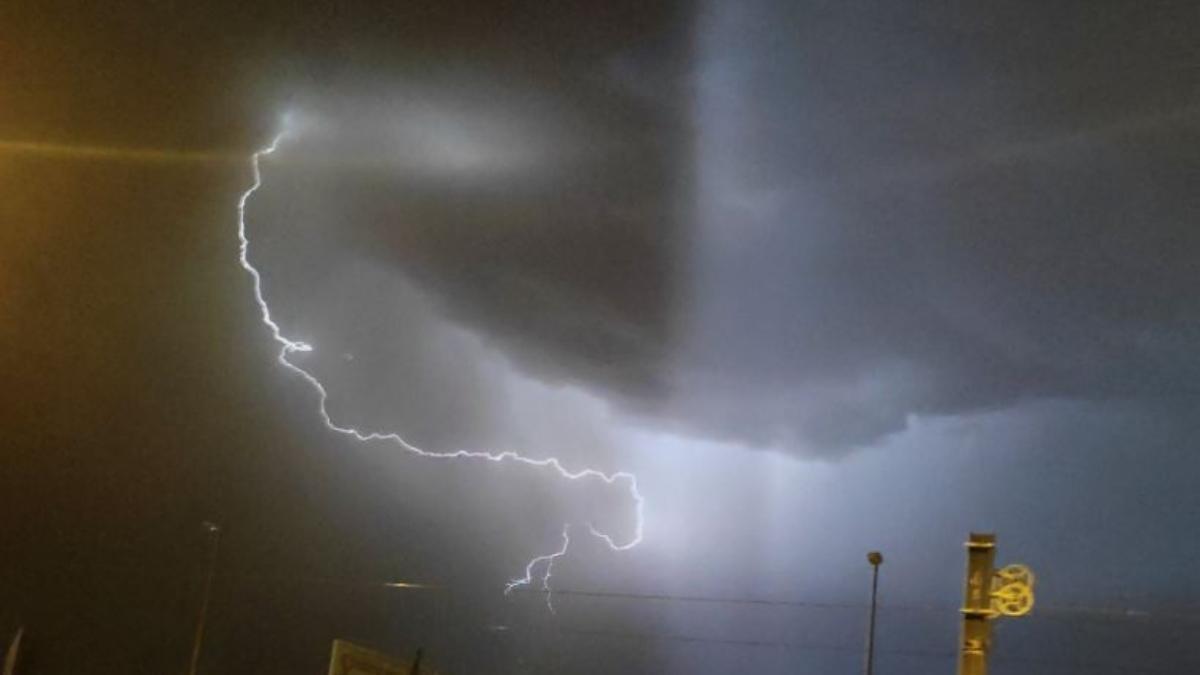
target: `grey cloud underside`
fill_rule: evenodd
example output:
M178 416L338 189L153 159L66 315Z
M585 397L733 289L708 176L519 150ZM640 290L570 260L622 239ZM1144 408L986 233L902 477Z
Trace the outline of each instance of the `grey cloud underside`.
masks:
M1192 222L1200 209L1192 158L1200 142L1196 88L1187 86L1185 37L1173 29L1171 14L1123 16L1080 8L1047 25L1027 26L1021 14L999 10L967 20L911 12L858 15L849 10L798 16L759 4L715 13L700 113L711 125L700 142L704 233L720 243L702 258L695 358L700 375L682 407L713 432L822 452L845 450L904 428L910 415L943 415L1004 406L1025 398L1195 398L1200 365L1193 348L1200 338L1200 306L1194 292L1200 279L1200 234ZM1124 35L1126 44L1114 51L1109 40ZM1138 25L1131 44L1126 20Z
M1021 13L998 8L966 18L909 11L741 3L708 11L697 21L689 69L677 68L678 51L650 55L614 47L560 81L478 75L430 76L424 100L467 95L484 131L526 152L522 164L481 174L423 173L417 168L322 171L291 177L337 205L337 245L348 259L368 258L401 271L434 297L444 315L478 332L538 379L584 383L645 418L693 432L810 454L836 455L904 428L912 415L948 415L1006 406L1030 398L1194 400L1199 392L1200 289L1200 191L1195 190L1200 101L1186 65L1189 48L1170 9L1154 14L1064 5L1054 20L1028 26Z
M329 236L330 254L391 266L430 293L446 316L484 334L535 375L554 381L582 380L640 401L657 400L668 393L663 364L673 341L677 257L681 244L690 148L682 93L687 21L665 26L658 16L652 44L637 35L613 36L559 64L539 55L465 68L441 66L395 77L385 85L366 87L350 76L298 99L298 108L316 121L287 142L295 160L277 166L272 187L282 194L305 194L296 217L337 230Z

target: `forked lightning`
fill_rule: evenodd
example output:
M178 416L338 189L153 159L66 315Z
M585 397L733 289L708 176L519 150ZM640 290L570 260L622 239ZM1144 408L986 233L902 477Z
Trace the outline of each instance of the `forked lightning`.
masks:
M621 544L612 536L589 524L589 532L615 551L624 551L637 546L642 540L644 499L639 491L636 476L627 472L606 473L595 469L568 470L556 457L531 458L512 451L492 452L459 450L447 452L427 451L408 442L396 431L366 431L338 424L331 417L327 408L328 392L316 376L288 359L295 352L313 352L313 345L287 337L273 318L263 291L263 280L260 272L249 260L249 241L246 223L246 206L251 197L262 185L261 159L274 153L290 132L285 124L284 131L278 134L269 145L251 155L253 182L240 196L237 208L239 243L239 262L252 278L254 298L259 308L262 321L280 347L277 360L283 367L302 378L316 391L318 398L318 412L325 426L335 432L362 442L382 441L394 444L406 451L425 457L444 459L466 459L521 463L534 467L551 469L566 480L595 479L610 484L625 483L633 501L636 519L633 537ZM510 581L505 588L505 593L532 583L538 566L542 568L541 580L548 607L553 611L550 601L550 580L555 560L566 555L570 544L569 523L563 526L561 547L552 553L535 557L526 565L524 576Z

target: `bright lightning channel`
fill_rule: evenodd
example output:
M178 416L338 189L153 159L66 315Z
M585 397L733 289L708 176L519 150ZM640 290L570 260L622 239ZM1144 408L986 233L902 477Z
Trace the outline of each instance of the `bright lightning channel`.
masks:
M447 452L427 451L409 442L396 432L365 431L339 424L332 419L327 408L328 392L316 376L288 359L295 352L313 352L313 344L288 338L273 318L263 292L262 274L249 260L249 243L245 214L247 203L262 184L261 160L275 152L288 133L286 126L267 146L250 155L253 183L240 195L237 208L239 243L239 262L253 280L253 293L263 322L280 348L277 360L280 365L305 380L318 393L318 412L325 426L332 431L364 443L377 441L388 442L416 455L440 459L472 459L496 462L514 462L540 468L549 468L567 480L595 479L609 484L624 483L635 506L635 521L634 536L621 544L611 535L589 524L588 531L614 551L626 551L638 545L643 539L644 516L644 499L638 488L636 475L626 472L606 473L596 469L569 470L555 457L531 458L512 451L492 452L459 450ZM569 522L562 531L562 545L557 551L532 558L525 568L525 576L509 581L505 588L506 594L519 587L531 585L538 566L542 566L541 582L548 608L554 612L550 594L550 583L554 562L566 555L570 545Z
M544 593L547 607L552 613L556 613L552 601L552 590L550 584L554 563L556 559L565 555L570 545L569 523L564 525L562 533L562 546L557 552L532 558L526 566L524 577L512 580L506 585L505 594L509 594L513 590L518 587L531 584L533 579L534 569L540 564L544 564L542 579L542 589Z

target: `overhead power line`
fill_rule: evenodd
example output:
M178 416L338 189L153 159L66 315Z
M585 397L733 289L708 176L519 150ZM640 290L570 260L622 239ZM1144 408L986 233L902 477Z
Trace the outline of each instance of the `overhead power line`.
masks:
M556 628L556 632L569 635L634 641L706 644L751 648L774 649L803 652L820 652L860 655L864 652L861 646L833 645L784 641L734 639L680 634ZM1004 657L996 656L993 661L1043 667L1061 671L1100 673L1122 673L1130 675L1176 675L1179 671L1130 665L1098 662L1051 660L1017 656ZM893 649L876 649L876 654L932 660L953 659L957 654L952 651L891 648Z
M644 593L558 589L553 590L555 597L568 597L610 599L632 601L738 605L816 609L830 609L863 610L869 608L869 603L787 599L780 599ZM1144 609L1097 607L1064 605L1060 606L1039 606L1030 617L1057 619L1089 618L1141 620L1159 619L1200 621L1200 608L1188 608L1184 610L1153 611ZM916 604L879 604L879 611L957 613L960 608L956 605ZM521 592L539 594L545 592L538 589L522 589Z
M555 598L608 599L633 602L663 602L793 608L820 610L866 610L870 604L862 602L718 596L569 589L553 589ZM1200 622L1200 607L1182 607L1159 610L1125 607L1102 607L1075 605L1040 606L1028 618L1033 619L1066 620L1086 619L1120 621L1173 621ZM435 583L409 580L383 581L349 577L336 577L295 574L276 574L241 572L235 571L218 571L218 577L246 580L337 586L352 588L403 589L442 592L453 592L455 588ZM57 560L40 563L41 567L74 568L91 570L104 569L138 575L146 573L147 568L143 562L123 561L111 557L104 562ZM882 603L878 606L881 612L905 612L958 613L957 605ZM544 590L519 588L514 593L541 595Z

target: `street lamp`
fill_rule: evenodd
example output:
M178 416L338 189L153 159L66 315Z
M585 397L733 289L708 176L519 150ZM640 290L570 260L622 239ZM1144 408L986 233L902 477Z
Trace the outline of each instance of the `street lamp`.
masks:
M208 536L210 541L208 564L203 599L198 618L194 637L193 648L189 671L189 675L195 675L201 650L202 641L215 571L221 528L215 523L206 521L201 524Z
M865 675L873 675L873 657L875 630L879 568L883 561L883 555L877 551L872 551L867 554L868 561L872 567L872 579L871 600L868 626L865 671Z

